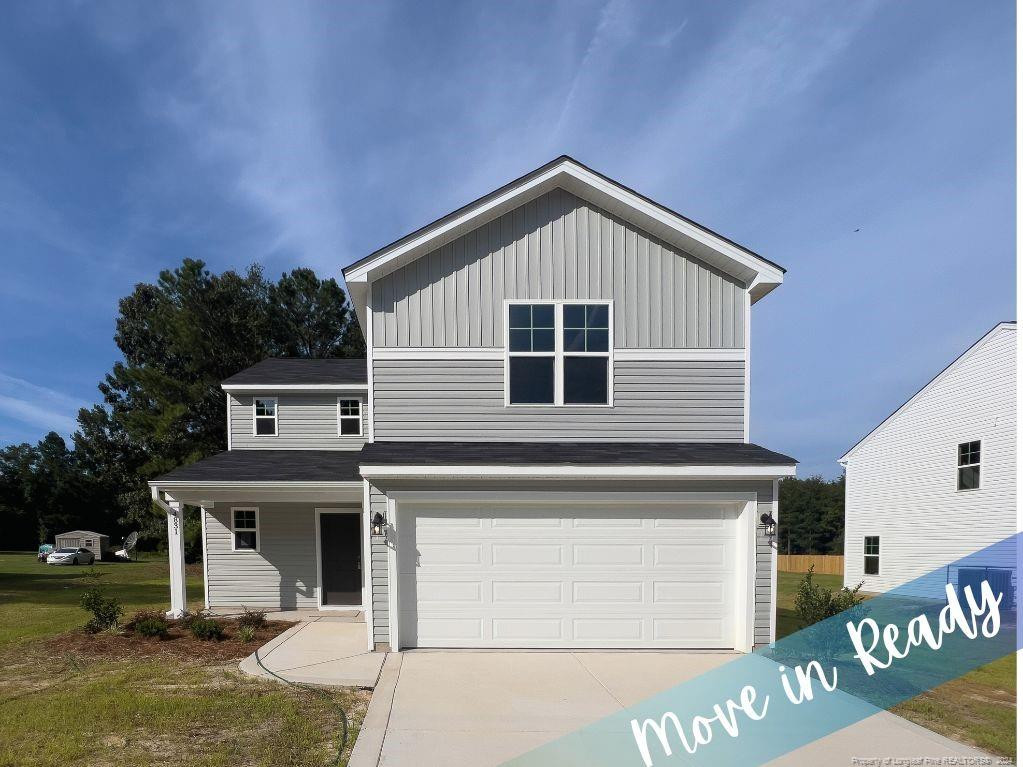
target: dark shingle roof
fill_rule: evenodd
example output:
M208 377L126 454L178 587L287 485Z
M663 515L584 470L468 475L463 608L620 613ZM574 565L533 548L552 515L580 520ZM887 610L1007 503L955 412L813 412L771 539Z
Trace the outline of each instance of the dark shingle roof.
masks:
M493 465L699 465L795 465L797 460L754 444L697 442L671 443L564 442L376 442L364 445L359 462L368 465Z
M154 481L243 482L279 482L283 481L310 482L351 482L363 480L358 471L360 450L230 450L173 470Z
M292 385L345 384L367 384L367 368L365 359L319 359L297 358L268 358L222 381L223 385L251 384L256 385L271 385L288 384Z

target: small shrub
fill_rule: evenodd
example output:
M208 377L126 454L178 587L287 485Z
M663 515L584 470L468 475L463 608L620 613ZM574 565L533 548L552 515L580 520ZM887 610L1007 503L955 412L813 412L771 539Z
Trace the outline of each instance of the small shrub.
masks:
M845 587L835 593L813 582L814 566L811 565L799 585L795 598L795 607L803 628L807 627L859 605L865 598L859 594L862 582L853 589Z
M196 616L189 622L189 629L196 638L203 640L221 640L224 635L224 629L222 624L212 618L200 616Z
M255 638L255 629L249 625L239 625L238 636L241 641L247 643L252 642Z
M162 614L154 611L141 611L136 613L131 622L131 626L134 631L142 636L152 638L166 638L170 624Z
M267 611L254 611L247 608L243 608L243 613L237 620L239 626L244 627L249 627L253 629L265 628L267 621Z
M94 585L83 592L81 599L81 607L92 614L92 618L86 623L86 629L93 633L116 628L119 618L124 613L120 602L116 597L108 596L100 586Z

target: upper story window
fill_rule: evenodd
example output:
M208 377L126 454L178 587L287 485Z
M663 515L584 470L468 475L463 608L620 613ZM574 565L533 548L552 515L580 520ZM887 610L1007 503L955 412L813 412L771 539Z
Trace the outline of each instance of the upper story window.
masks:
M610 401L610 366L611 310L608 302L574 302L514 303L508 306L508 332L507 403L511 405L608 405Z
M362 432L362 414L361 410L362 406L361 400L355 399L342 399L338 398L338 436L361 436Z
M276 436L278 432L277 423L277 398L255 398L253 406L254 408L254 435L259 436Z
M880 536L864 536L864 567L863 571L865 575L879 575L880 546Z
M979 489L980 485L981 441L978 440L959 444L958 449L957 490L963 490Z

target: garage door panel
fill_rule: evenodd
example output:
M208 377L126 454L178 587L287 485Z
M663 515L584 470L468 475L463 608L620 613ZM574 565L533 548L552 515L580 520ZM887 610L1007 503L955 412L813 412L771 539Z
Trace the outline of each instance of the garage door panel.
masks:
M399 523L398 557L402 645L428 647L730 647L734 646L735 507L670 505L666 503L607 508L572 504L461 506L421 508L411 506Z

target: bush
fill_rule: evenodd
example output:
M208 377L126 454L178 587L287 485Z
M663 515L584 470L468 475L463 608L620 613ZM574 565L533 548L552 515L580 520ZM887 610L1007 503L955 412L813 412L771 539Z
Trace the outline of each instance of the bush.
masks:
M801 621L802 629L859 605L865 598L859 595L862 582L853 589L845 587L835 593L813 582L814 567L812 564L800 583L795 598L795 609Z
M237 620L239 627L248 627L254 629L265 628L267 621L267 611L252 611L243 607L243 613Z
M188 628L195 637L202 640L219 640L223 638L224 634L224 629L222 624L212 618L200 616L195 616L189 623Z
M168 620L160 613L153 611L141 611L136 613L131 622L131 628L137 633L143 636L152 638L157 637L162 639L166 637L170 626Z
M123 612L123 608L116 597L108 596L100 586L96 585L89 588L84 591L81 598L81 607L93 616L86 624L86 630L95 633L116 628L119 619Z
M239 625L238 636L241 641L246 643L251 642L255 639L255 629L249 625Z

